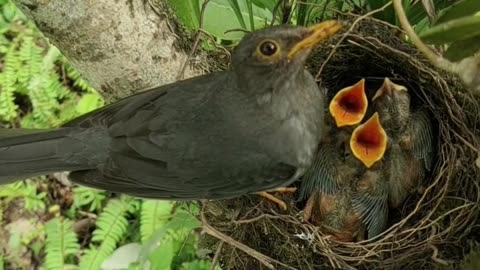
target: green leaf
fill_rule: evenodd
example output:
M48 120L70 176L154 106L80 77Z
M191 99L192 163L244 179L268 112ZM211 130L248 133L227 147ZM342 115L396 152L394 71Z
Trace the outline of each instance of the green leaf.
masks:
M436 20L435 25L436 25L464 17L472 15L479 11L480 11L480 1L478 0L463 0L465 1L460 1L455 3L450 7Z
M79 251L80 247L78 243L77 237L75 233L72 228L73 224L71 221L59 218L54 218L47 223L45 227L46 233L46 242L45 251L46 249L45 263L44 265L45 269L50 269L54 270L59 269L65 269L66 259L68 255L75 255Z
M392 5L390 5L390 6L383 10L383 11L375 13L373 16L378 19L394 24L396 23L396 18L394 9ZM370 11L372 11L381 8L389 2L391 1L389 0L368 0L366 1Z
M180 268L180 270L208 270L210 269L212 264L210 261L202 260L194 260L196 261L187 262L182 264ZM218 265L216 268L217 270L221 268Z
M247 29L242 11L239 4L238 0L228 0L228 1L236 16L240 24L243 29Z
M204 29L209 33L218 38L228 40L238 40L242 38L245 33L237 31L226 33L224 31L235 29L241 29L248 30L237 20L231 18L237 17L237 14L229 3L230 0L210 0L205 11L204 24ZM252 8L254 27L256 29L264 27L266 23L271 21L272 15L271 11L259 7L254 5ZM249 13L245 1L238 2L243 20L249 19Z
M183 234L185 239L192 230L201 226L200 222L194 217L188 213L184 211L178 211L171 220L162 227L143 245L142 250L139 256L139 261L141 265L149 261L150 255L156 251L159 247L163 243L164 239L167 239L172 236L172 231L176 234ZM172 250L173 248L173 241L172 243Z
M451 44L445 53L444 56L451 61L457 62L465 58L473 55L478 52L480 52L480 35L467 39L458 41L457 41Z
M6 21L11 22L15 18L17 9L13 3L9 3L5 5L2 8L3 17L4 17Z
M435 26L428 30L423 33L420 37L427 42L434 44L443 44L466 39L471 38L480 34L480 15L477 15L454 20Z
M422 1L417 1L411 5L410 9L407 14L407 16L411 25L414 26L421 21L422 21L429 18L423 6ZM449 0L434 0L433 2L436 10L437 12L450 5L450 4Z
M128 269L129 266L137 261L139 253L141 249L141 245L137 243L130 243L120 247L116 249L110 257L103 262L101 266L102 270L109 270Z
M174 11L176 15L185 26L187 28L191 30L196 30L199 28L200 16L200 9L199 0L180 0L182 1L174 0L168 0L168 4Z
M166 236L160 244L160 247L150 254L149 259L149 260L151 264L151 268L149 269L164 270L169 270L171 269L171 265L175 255L174 250L173 238Z
M150 200L143 200L141 208L141 226L140 226L142 242L146 242L156 231L166 224L172 215L172 211L174 203L170 201Z
M260 8L267 9L272 12L276 4L276 1L268 0L252 0L253 4L258 7Z
M76 111L81 115L87 113L96 109L102 106L103 102L103 101L98 94L88 93L90 94L87 94L83 95L76 106Z

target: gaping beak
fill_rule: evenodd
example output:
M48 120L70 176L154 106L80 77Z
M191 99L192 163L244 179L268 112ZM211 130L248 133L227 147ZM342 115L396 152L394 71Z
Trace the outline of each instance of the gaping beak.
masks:
M337 127L339 127L351 125L355 125L361 122L364 117L367 110L368 104L367 97L365 91L365 80L363 79L359 81L359 82L352 86L344 88L337 93L332 100L329 105L329 110L336 123Z
M389 79L386 77L384 80L384 82L380 88L375 94L371 101L373 101L380 97L380 96L387 95L393 95L394 91L408 91L406 87L394 83Z
M363 124L359 126L354 130L350 139L350 147L354 156L358 159L368 168L369 168L383 157L385 153L387 147L387 143L388 137L380 122L378 113L376 112L370 119Z
M332 36L339 31L342 27L341 21L329 20L312 26L308 28L310 34L296 44L291 49L288 54L288 59L291 59L300 52L310 49L322 41L326 40Z

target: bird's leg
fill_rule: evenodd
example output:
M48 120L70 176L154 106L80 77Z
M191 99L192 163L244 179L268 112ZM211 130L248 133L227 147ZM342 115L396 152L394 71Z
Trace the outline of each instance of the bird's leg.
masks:
M313 209L316 198L315 194L312 194L308 199L306 204L304 208L304 212L303 219L304 222L308 222L312 216Z
M288 188L282 187L284 188L278 188L276 189L263 192L255 193L277 204L281 209L286 210L287 208L286 203L280 199L269 193L293 193L298 189L296 188Z

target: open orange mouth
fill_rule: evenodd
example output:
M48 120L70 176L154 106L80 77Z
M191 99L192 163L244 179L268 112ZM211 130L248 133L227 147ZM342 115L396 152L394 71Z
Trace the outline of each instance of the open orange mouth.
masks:
M367 168L369 168L378 161L382 159L385 153L387 145L387 135L380 123L379 116L376 112L370 119L363 124L357 127L353 132L350 141L350 145L352 152L356 158L360 160Z
M355 125L361 122L367 110L368 104L367 97L365 91L365 80L363 79L359 81L359 82L352 86L347 87L339 91L335 96L330 103L329 108L330 113L334 119L336 123L337 127L339 127L351 125Z

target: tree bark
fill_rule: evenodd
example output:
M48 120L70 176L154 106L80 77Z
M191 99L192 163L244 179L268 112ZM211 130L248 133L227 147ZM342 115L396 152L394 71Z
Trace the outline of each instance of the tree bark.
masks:
M187 54L176 45L178 37L171 28L165 10L166 5L165 0L50 0L12 0L23 11L25 15L34 21L42 33L64 54L91 85L109 101L130 95L137 91L151 87L173 82L187 58ZM188 65L184 77L191 77L201 73Z

